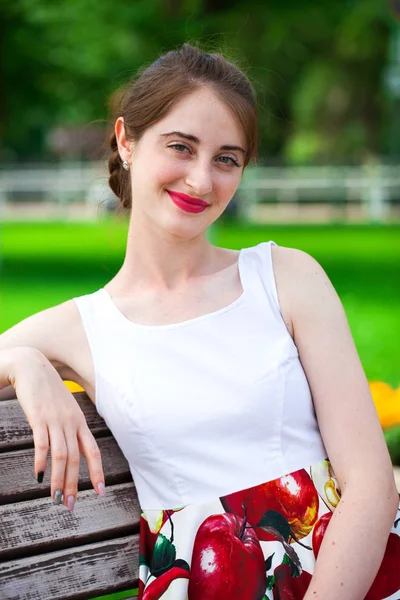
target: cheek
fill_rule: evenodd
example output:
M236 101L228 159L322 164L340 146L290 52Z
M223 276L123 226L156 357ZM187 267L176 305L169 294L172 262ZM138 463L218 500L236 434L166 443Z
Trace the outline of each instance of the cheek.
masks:
M158 185L166 185L169 183L182 178L185 176L185 171L183 163L179 161L159 161L158 163L153 165L151 173L154 182Z
M232 198L240 183L241 177L230 174L225 176L219 176L214 182L214 189L221 203L227 204Z

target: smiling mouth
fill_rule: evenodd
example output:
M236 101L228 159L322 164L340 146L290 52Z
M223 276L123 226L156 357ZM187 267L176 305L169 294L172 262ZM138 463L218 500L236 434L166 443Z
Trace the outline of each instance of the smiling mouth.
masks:
M189 196L185 194L167 190L168 194L175 205L184 212L189 213L195 214L200 213L206 210L209 205L205 201Z
M192 197L183 193L178 192L171 190L167 190L170 195L186 203L192 204L199 207L206 208L208 205L208 203L200 199Z

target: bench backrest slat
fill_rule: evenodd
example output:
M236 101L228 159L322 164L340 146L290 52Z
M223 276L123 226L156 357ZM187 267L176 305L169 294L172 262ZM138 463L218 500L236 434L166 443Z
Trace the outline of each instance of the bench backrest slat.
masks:
M49 451L44 481L38 485L34 472L34 447L32 431L17 399L0 401L0 600L85 600L106 594L138 588L140 507L128 463L106 425L85 393L75 393L75 397L99 446L106 483L106 495L103 499L97 495L91 482L85 457L81 455L77 502L71 514L64 504L56 506L50 495L51 455Z
M34 448L22 450L15 450L8 452L1 451L0 456L0 505L7 503L42 497L50 497L51 456L48 454L46 470L42 484L38 483L34 473ZM110 436L105 438L95 438L101 453L103 470L106 480L106 485L121 483L132 481L128 463L122 454L114 438ZM94 490L89 474L86 458L81 455L79 474L79 490L89 489ZM0 405L0 419L1 417L1 403Z
M134 491L133 483L108 487L106 497L100 498L91 490L79 492L75 510L71 513L63 506L55 506L52 498L44 498L0 506L1 537L0 560L5 561L28 555L39 554L85 543L118 537L139 532L140 509Z
M137 536L128 536L117 539L90 544L76 548L72 548L37 556L28 557L8 563L1 564L0 579L0 599L5 600L86 600L112 592L128 590L132 587L131 582L138 579L138 564L135 558L139 552L139 541Z
M25 415L18 401L19 400L0 400L0 411L1 415L0 424L0 450L5 449L9 450L14 447L33 446L33 434ZM85 393L80 392L73 394L77 401L84 415L90 429L95 437L103 435L109 431L105 422L98 414L95 407Z

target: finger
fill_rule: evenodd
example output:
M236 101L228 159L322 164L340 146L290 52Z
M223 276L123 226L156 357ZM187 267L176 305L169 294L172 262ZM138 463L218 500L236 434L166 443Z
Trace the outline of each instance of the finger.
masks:
M55 501L55 503L59 504L55 495L56 492L61 492L62 496L65 477L65 471L67 459L67 447L64 435L64 431L57 425L50 426L49 427L51 454L51 496Z
M105 480L100 451L96 441L85 421L78 430L78 438L80 451L86 458L88 466L90 478L93 486L96 491L100 496L104 496L105 492L104 486L105 484Z
M40 484L42 483L47 464L47 459L49 448L49 438L47 425L42 422L35 425L33 430L34 450L34 464L35 476Z
M67 459L64 484L64 505L71 511L73 510L76 500L78 489L80 458L80 453L78 445L76 429L66 430L64 432L67 448Z

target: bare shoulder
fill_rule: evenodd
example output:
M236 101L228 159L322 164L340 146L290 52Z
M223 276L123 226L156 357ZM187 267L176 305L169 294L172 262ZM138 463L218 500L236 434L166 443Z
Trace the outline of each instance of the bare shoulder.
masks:
M37 313L21 321L0 335L0 350L18 346L26 346L36 348L42 352L58 371L61 377L65 379L72 379L81 384L85 383L89 388L92 377L90 351L77 306L73 300L69 300L60 304Z
M321 277L325 273L321 265L309 254L301 250L294 248L276 245L272 247L272 255L274 271L277 276L281 279L283 283L293 282L304 277L305 274L308 278L312 274Z
M289 331L294 339L300 321L313 313L310 307L315 306L321 307L321 302L324 302L327 311L341 304L335 290L322 266L309 254L301 250L289 247L279 246L272 246L272 260L281 312Z

